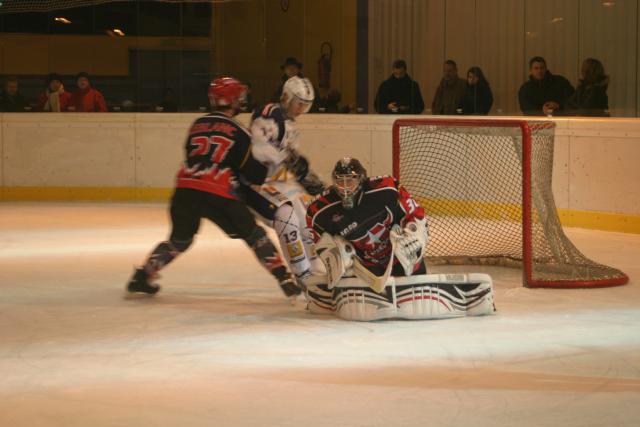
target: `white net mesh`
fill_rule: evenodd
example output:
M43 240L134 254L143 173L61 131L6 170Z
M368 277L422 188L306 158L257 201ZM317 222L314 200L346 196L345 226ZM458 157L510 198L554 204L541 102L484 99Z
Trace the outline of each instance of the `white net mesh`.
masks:
M124 0L0 0L0 14L7 13L43 12L89 6L115 2L118 1L122 2ZM145 0L150 1L169 3L213 3L221 1L219 0ZM140 0L130 0L131 3Z
M522 266L524 259L531 272L525 280L529 286L606 286L625 283L627 277L619 270L588 260L564 234L556 210L551 187L553 156L554 124L549 122L529 122L526 126L531 132L531 138L524 134L519 121L466 121L426 119L418 121L397 121L394 145L394 168L402 183L424 206L429 218L430 240L427 251L428 261L432 263L487 264ZM531 155L530 203L531 207L530 226L523 222L523 155L528 149ZM528 248L523 243L523 233L527 230L531 230L531 243ZM527 263L527 250L531 255Z

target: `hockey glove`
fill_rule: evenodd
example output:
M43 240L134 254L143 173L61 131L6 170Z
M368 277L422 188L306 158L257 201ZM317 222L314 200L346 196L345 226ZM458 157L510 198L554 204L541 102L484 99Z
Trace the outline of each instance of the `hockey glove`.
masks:
M353 257L355 252L350 243L340 236L333 236L328 233L324 233L316 244L315 248L318 254L318 256L325 266L326 272L326 282L329 289L334 287L345 273L347 269L351 268L353 264Z
M394 226L391 232L391 238L395 240L394 254L403 267L406 276L410 276L413 272L414 266L423 255L428 238L428 234L426 226L426 219L412 221L408 223L402 231L399 226Z
M303 179L299 179L298 181L309 195L315 196L322 193L325 189L325 184L313 171L309 171Z
M309 172L309 162L304 156L300 155L295 151L291 150L290 154L285 162L288 170L297 176L299 181L303 180Z

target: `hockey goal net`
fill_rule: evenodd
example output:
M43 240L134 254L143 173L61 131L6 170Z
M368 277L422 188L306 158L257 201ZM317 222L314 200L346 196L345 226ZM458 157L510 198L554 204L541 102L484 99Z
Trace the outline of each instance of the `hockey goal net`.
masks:
M516 120L435 119L396 120L393 127L393 161L394 175L424 207L428 215L430 238L426 255L428 263L466 264L480 264L522 267L525 287L592 287L621 285L627 283L628 277L617 269L594 262L583 255L565 235L559 220L552 192L552 176L555 126L553 122Z

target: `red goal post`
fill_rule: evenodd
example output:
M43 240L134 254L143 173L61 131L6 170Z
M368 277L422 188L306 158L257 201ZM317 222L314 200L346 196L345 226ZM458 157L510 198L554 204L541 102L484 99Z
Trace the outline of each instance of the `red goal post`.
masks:
M397 119L393 126L393 174L424 207L429 221L430 237L426 255L428 263L522 266L524 286L531 287L571 288L616 286L626 284L629 278L619 270L593 261L584 256L565 235L559 220L551 188L555 123L548 121L489 119L425 118L421 119Z

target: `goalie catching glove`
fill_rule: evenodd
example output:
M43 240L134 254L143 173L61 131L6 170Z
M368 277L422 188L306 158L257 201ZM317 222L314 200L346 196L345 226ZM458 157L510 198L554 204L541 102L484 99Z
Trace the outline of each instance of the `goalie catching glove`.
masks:
M300 183L307 193L313 196L317 195L323 192L325 188L325 184L314 172L309 169L309 163L306 158L295 151L291 150L289 158L286 161L287 169L296 175L298 182Z
M424 253L424 249L428 240L428 234L426 224L426 220L422 219L416 219L407 223L404 229L401 230L399 226L395 225L391 231L391 239L395 240L394 254L402 266L406 276L410 276L413 272L415 265Z

